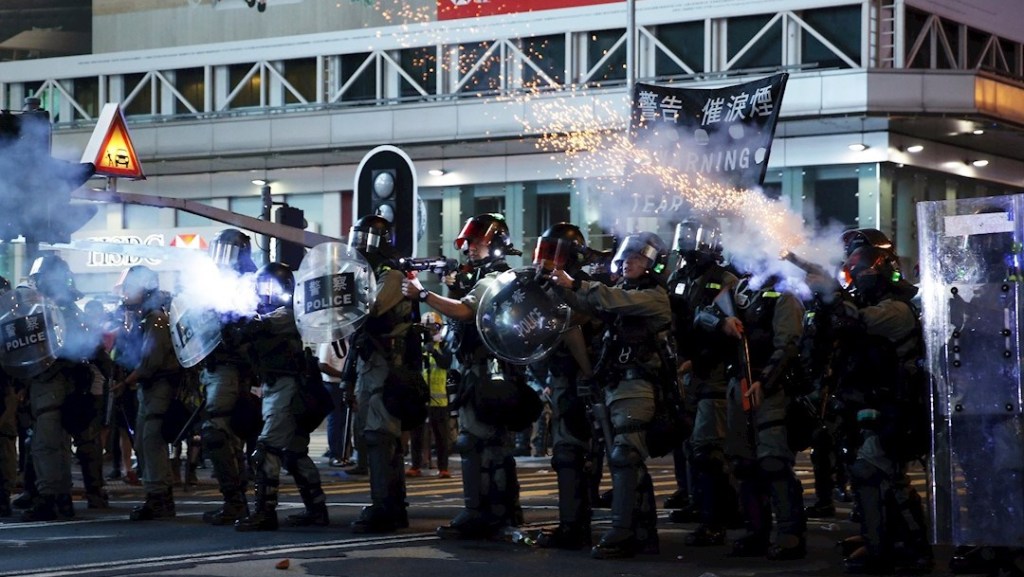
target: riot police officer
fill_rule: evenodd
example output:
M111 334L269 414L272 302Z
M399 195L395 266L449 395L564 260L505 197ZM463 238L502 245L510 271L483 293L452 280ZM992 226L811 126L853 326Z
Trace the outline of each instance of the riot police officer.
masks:
M509 269L504 257L521 253L514 248L505 219L501 214L480 214L469 218L455 241L455 247L467 256L475 282L467 294L459 300L445 297L424 289L417 278L407 279L402 286L405 296L424 303L457 322L454 348L461 372L461 380L455 402L458 407L459 432L455 448L460 451L464 500L464 509L447 525L438 528L438 534L443 538L479 539L494 536L506 526L520 524L519 487L513 458L507 444L507 431L504 424L482 420L476 398L481 388L486 387L490 372L496 372L496 364L476 329L475 317L480 298L497 275Z
M897 258L891 251L866 245L853 250L843 266L841 278L857 300L845 300L834 322L842 334L837 368L840 372L838 394L843 402L856 410L856 420L861 432L861 440L850 472L854 490L862 511L860 539L846 542L845 570L851 573L888 572L899 566L918 571L931 569L932 555L928 542L922 501L909 483L906 473L908 454L914 439L928 432L906 429L914 423L907 412L906 396L916 375L920 335L919 324L910 301L917 289L902 279ZM889 503L896 503L894 515Z
M592 557L601 559L631 556L638 552L658 552L658 544L653 486L645 464L648 453L646 430L654 417L658 383L663 379L663 356L658 349L671 346L671 310L667 292L658 276L664 269L668 251L663 241L655 233L643 232L625 237L613 258L613 265L623 273L620 281L612 288L598 282L574 278L564 270L553 270L551 279L566 291L567 303L588 312L607 315L605 343L596 371L609 377L604 398L609 409L613 440L609 461L613 483L612 527L591 550Z
M231 524L247 516L249 511L245 493L247 485L242 442L232 425L232 417L241 392L249 388L247 371L248 364L243 351L222 341L202 362L200 378L205 390L206 418L201 427L204 455L210 459L223 499L221 508L203 513L203 521L215 525ZM236 229L230 228L218 232L209 244L208 254L224 275L245 275L257 271L252 256L249 236ZM235 319L226 318L229 323Z
M411 304L402 294L403 273L390 265L398 255L391 243L391 223L381 216L371 215L360 218L352 227L349 237L349 246L359 251L373 268L377 281L377 295L366 322L354 337L352 351L357 357L356 401L363 427L357 434L361 434L366 448L371 490L371 505L365 508L351 526L355 533L380 533L408 527L406 489L401 441L403 415L398 414L395 406L387 407L385 389L388 382L395 384L412 375L404 374L405 366L421 363L421 343L417 336L409 333L413 322ZM415 377L422 378L417 367Z
M36 290L59 309L64 322L65 338L56 360L45 370L27 379L34 425L31 447L37 492L33 507L22 514L22 521L46 521L73 517L72 488L69 433L74 436L87 496L94 494L97 506L105 505L106 497L102 489L102 462L96 402L92 391L98 367L104 360L99 336L90 333L75 302L82 296L77 289L68 264L55 253L36 258L28 275ZM104 372L109 373L110 367L104 364Z
M728 435L725 447L740 485L740 492L748 533L734 542L732 554L739 557L764 556L773 560L791 560L806 556L806 523L802 500L802 486L794 472L795 457L787 435L787 407L796 382L790 376L796 369L798 345L803 329L803 306L794 295L776 290L774 277L755 288L750 278L743 278L732 292L734 311L723 311L719 303L705 309L698 315L697 322L712 331L718 330L743 344L734 350L736 354L727 394L728 410ZM775 521L775 536L771 535L773 514Z
M143 483L146 494L145 502L130 513L130 519L137 521L174 517L176 512L173 494L173 484L166 439L163 431L164 417L182 379L182 369L175 355L171 339L167 309L171 296L159 289L159 279L154 271L143 265L136 265L124 271L118 284L126 311L125 333L118 339L118 362L131 372L121 381L112 386L112 393L120 389L137 387L139 406L136 428L135 445L139 458Z
M303 429L297 421L295 411L299 388L305 386L306 360L302 341L296 326L292 304L295 282L291 269L283 263L272 262L260 268L256 273L257 317L239 321L226 330L230 338L250 343L249 358L255 366L263 390L262 399L263 426L250 457L255 475L254 483L255 501L252 513L234 523L237 531L272 531L278 529L277 506L282 463L294 479L305 507L303 512L288 517L289 523L296 526L328 526L329 518L318 470L309 455L309 431ZM318 381L307 386L322 387Z
M551 466L557 474L559 525L555 530L542 532L537 539L538 546L546 548L577 549L591 544L591 528L592 506L590 499L590 489L594 466L591 444L592 436L585 405L577 391L581 368L566 345L558 345L547 358L547 386L550 390L552 442ZM547 274L556 269L564 270L576 279L591 280L582 268L588 258L589 250L583 234L576 225L566 222L553 224L539 236L532 263L542 272ZM594 334L596 322L583 319L581 330ZM582 335L584 346L595 335Z
M669 277L668 288L674 319L675 334L680 364L678 371L683 374L688 409L694 413L694 429L689 439L676 455L677 485L685 484L686 460L692 465L693 507L670 512L669 520L676 522L700 521L697 530L686 537L686 544L695 546L720 545L725 541L725 524L737 516L737 498L730 480L729 469L724 452L727 379L725 365L736 345L720 332L708 332L694 326L695 315L721 294L728 294L737 283L737 277L722 265L721 229L712 217L692 215L677 224L674 245L680 256L680 267Z

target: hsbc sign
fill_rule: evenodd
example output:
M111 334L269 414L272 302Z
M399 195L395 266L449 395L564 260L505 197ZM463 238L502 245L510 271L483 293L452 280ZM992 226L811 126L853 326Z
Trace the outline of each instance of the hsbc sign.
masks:
M124 254L118 254L102 252L89 252L85 265L90 268L101 267L128 267L140 264L151 266L159 264L162 259L140 257ZM151 234L144 237L131 235L117 236L89 237L88 240L96 242L165 247L165 234Z

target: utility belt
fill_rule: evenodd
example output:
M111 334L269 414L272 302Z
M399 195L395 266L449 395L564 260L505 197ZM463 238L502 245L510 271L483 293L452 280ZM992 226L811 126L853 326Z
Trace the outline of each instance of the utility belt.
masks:
M651 374L648 370L642 367L637 367L628 367L616 370L615 373L619 375L617 381L626 380L639 380L652 381Z

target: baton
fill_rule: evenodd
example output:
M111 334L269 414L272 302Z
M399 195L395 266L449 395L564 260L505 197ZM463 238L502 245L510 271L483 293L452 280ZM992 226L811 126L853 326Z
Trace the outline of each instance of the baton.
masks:
M176 445L183 440L186 434L190 431L199 415L206 405L206 401L205 397L202 401L191 414L172 442L172 444Z

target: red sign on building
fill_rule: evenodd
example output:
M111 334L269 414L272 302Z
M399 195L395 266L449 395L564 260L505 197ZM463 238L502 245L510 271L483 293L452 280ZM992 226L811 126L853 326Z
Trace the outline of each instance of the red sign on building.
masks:
M621 0L437 0L437 20L448 20L505 14L519 13L553 9L597 5L623 1Z

